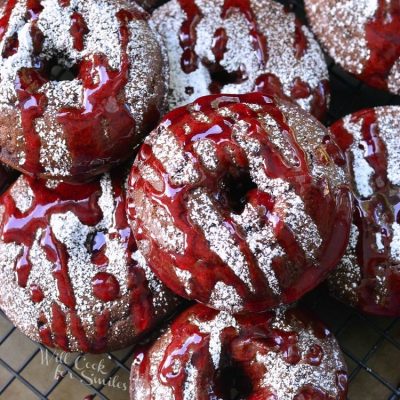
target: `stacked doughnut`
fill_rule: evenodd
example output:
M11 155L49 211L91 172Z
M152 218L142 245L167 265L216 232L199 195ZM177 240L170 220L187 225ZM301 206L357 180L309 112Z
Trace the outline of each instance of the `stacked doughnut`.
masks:
M150 15L132 0L8 0L0 3L0 194L0 254L0 306L12 322L33 340L67 351L102 352L127 347L152 331L159 334L155 341L137 349L131 371L131 400L270 399L281 400L346 399L347 369L335 338L317 318L292 305L327 278L330 291L337 297L369 313L400 316L399 108L386 107L358 112L327 128L322 125L330 102L328 74L324 56L312 33L289 9L271 0L171 0L167 2L137 1L154 14ZM368 10L337 3L338 17L356 12L367 33L390 38L398 22L397 4ZM382 68L376 66L378 40L355 73L376 86L396 92L398 47L392 46ZM312 26L325 47L334 46L322 37L346 24L337 21L338 27L330 29L332 3L306 0ZM155 327L183 306L183 298L196 302L160 332ZM346 60L345 49L333 49L333 53ZM352 40L362 37L358 24ZM393 17L394 22L382 21L382 14ZM315 13L320 14L320 26L313 21ZM14 170L23 173L17 180ZM348 46L344 40L334 45Z

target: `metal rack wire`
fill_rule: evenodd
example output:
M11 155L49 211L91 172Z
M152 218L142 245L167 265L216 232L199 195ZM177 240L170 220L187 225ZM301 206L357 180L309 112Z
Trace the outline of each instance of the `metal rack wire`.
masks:
M68 356L32 342L20 334L7 320L0 310L0 398L8 400L21 399L52 399L59 400L98 399L107 400L128 399L127 382L133 349L96 356L76 354ZM340 343L348 364L350 381L349 400L400 400L400 319L375 318L363 315L352 309L328 297L323 289L317 289L302 301L325 321L335 334ZM347 74L330 60L329 66L332 94L332 102L328 120L328 124L347 114L363 108L392 104L400 105L400 98L368 87ZM84 360L91 365L97 365L106 359L107 368L101 371L101 379L97 381L84 369L78 368L76 360ZM281 1L291 5L300 18L304 18L302 2L298 0ZM52 363L53 376L48 376L48 362ZM122 387L115 388L115 376L119 377ZM36 375L44 376L43 378L33 379ZM54 374L61 367L59 372L55 377Z

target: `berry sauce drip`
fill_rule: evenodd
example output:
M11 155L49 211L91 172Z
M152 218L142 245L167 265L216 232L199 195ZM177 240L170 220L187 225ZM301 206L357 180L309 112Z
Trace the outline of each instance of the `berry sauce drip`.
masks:
M400 57L400 2L397 0L378 0L378 7L375 15L373 19L367 23L365 28L366 34L366 38L370 52L370 56L361 76L375 87L383 89L387 89L387 79L394 64Z
M31 298L34 303L40 303L44 298L44 294L42 290L38 285L34 284L33 283L30 287L31 293Z
M287 331L273 327L274 314L270 313L244 315L232 317L233 323L219 327L212 324L218 320L218 312L197 304L179 316L171 325L171 338L162 353L157 350L153 351L152 347L138 350L132 368L132 387L139 382L147 382L151 385L156 380L162 385L171 389L176 400L187 398L187 383L193 379L191 398L196 400L227 399L265 399L292 398L276 393L273 383L276 379L283 379L281 388L287 386L296 400L322 400L345 400L347 388L347 376L344 363L333 352L340 352L338 346L327 345L321 346L312 343L319 341L323 344L332 337L330 332L325 330L325 336L319 337L313 329L313 325L316 321L309 315L298 309L289 311L284 323L295 320L298 325L290 326ZM281 358L285 364L285 377L273 377L278 373L273 368L267 369L261 357ZM301 368L302 364L309 364L316 369L312 372L304 370L302 376L304 383L288 380L291 369ZM152 398L150 393L157 393L157 388L150 386L148 391L137 393L133 390L133 400L148 400ZM334 387L335 393L331 393L323 387L327 374L333 382L337 376L341 378L340 384L336 381ZM303 329L308 329L312 336L311 343L301 347L300 338ZM307 357L301 355L316 352L319 354L313 357L314 364L310 364ZM220 343L211 343L213 335L219 335ZM337 370L332 370L332 364L327 363L326 359L335 360L334 366ZM157 371L157 379L151 375L153 370ZM212 331L199 327L208 325ZM215 356L219 361L218 365L214 365ZM162 336L158 341L167 340ZM236 393L236 397L232 397L232 393ZM161 399L155 395L156 400Z
M11 15L13 10L16 5L18 0L8 0L5 6L4 10L3 15L0 19L0 42L3 38L5 33L6 33Z
M73 38L73 44L75 49L81 52L84 48L84 37L89 31L87 27L86 23L83 17L80 13L76 12L74 12L71 17L72 23L70 30L71 35Z
M8 38L4 46L2 53L2 57L5 58L11 57L13 55L17 53L19 46L19 42L17 33L15 33L10 37Z
M362 138L361 145L364 152L364 158L374 172L370 182L374 194L367 199L353 192L355 205L353 223L358 227L359 235L356 250L358 263L361 268L361 282L357 288L359 302L358 306L368 313L379 314L397 315L400 307L400 275L394 271L398 266L390 267L394 265L391 260L390 249L393 237L391 226L394 222L400 223L400 192L399 187L394 185L389 181L387 172L388 168L388 153L384 142L380 136L376 112L373 108L353 114L352 122L362 124ZM345 129L343 121L339 121L331 127L331 131L337 143L346 154L349 167L354 177L353 161L351 156L350 147L353 143L353 135ZM378 305L375 300L377 287L379 285L377 279L381 269L385 270L385 277L391 286L383 293L378 294L382 298ZM377 234L381 236L383 246L377 247L376 241Z
M70 330L82 351L102 352L106 347L110 318L107 309L96 318L96 339L90 344L86 336L82 321L76 310L76 299L69 272L68 263L70 255L66 247L54 235L50 222L52 215L72 212L85 226L94 227L103 220L103 213L98 203L102 190L99 181L78 185L60 183L56 189L47 189L42 182L24 176L33 193L33 201L28 211L20 212L11 193L7 192L1 197L1 203L5 208L2 227L2 240L6 243L15 243L23 247L19 257L15 262L16 279L19 286L25 288L28 283L32 266L29 255L36 238L38 230L43 230L38 242L48 261L52 263L52 274L57 284L58 300L69 310L65 312L57 302L52 304L52 320L49 324L43 313L39 316L38 323L40 338L45 345L60 347L65 350L69 350L69 340L67 332ZM142 270L132 258L132 254L137 250L125 213L125 197L123 189L124 180L119 172L112 177L114 204L113 225L109 232L110 237L117 239L124 245L128 272L127 280L129 285L135 282L135 289L130 291L130 300L133 328L139 333L150 326L154 318L151 293L146 279ZM92 281L93 295L104 302L116 300L120 295L120 288L116 277L99 269ZM33 282L29 288L32 301L36 303L42 302L45 295L43 289ZM139 305L135 302L140 299Z
M199 174L197 182L178 185L173 183L164 166L155 156L149 144L144 143L136 161L150 166L164 180L164 188L161 192L146 182L135 163L131 175L131 194L142 190L148 199L152 199L164 208L172 218L178 229L184 234L186 245L181 254L160 250L156 241L150 248L148 259L161 279L179 295L189 297L176 277L173 268L190 269L192 285L191 297L207 304L216 284L224 275L223 282L234 287L245 302L243 307L251 311L259 311L283 302L291 302L325 276L339 261L346 247L351 216L351 204L348 188L338 188L337 192L325 193L326 186L316 182L310 174L307 157L297 140L285 117L272 97L267 97L258 93L248 95L226 96L207 96L196 100L196 111L207 114L207 122L200 122L189 108L182 107L169 113L162 122L184 150L186 155L193 161ZM231 204L229 192L250 170L249 160L244 150L233 137L233 126L239 120L248 124L249 128L246 136L259 142L262 149L265 173L271 179L281 179L289 184L302 199L307 213L317 226L323 242L314 262L310 261L293 232L282 217L274 212L275 199L269 194L250 186L248 192L244 194L244 201L259 210L264 224L272 226L279 245L283 248L285 256L274 259L273 268L281 287L280 296L272 293L270 286L252 254L240 227L232 219L235 207ZM243 251L253 285L254 291L226 267L225 263L210 250L210 245L202 233L187 222L188 198L197 188L202 188L215 199L215 204L234 240ZM270 142L269 135L258 119L263 114L272 116L287 142L287 150L295 160L295 165L288 164L281 151ZM202 139L209 139L215 147L219 166L217 171L210 171L203 167L198 154L193 149L194 142ZM315 162L321 163L326 162L326 154L333 158L340 153L337 146L321 143L316 151ZM147 233L147 226L136 216L134 206L128 209L136 223L135 231L136 239L154 241ZM218 111L226 106L235 117L224 117ZM213 273L204 273L207 265L213 265ZM252 110L247 103L258 106L258 111Z
M202 17L202 15L194 0L178 0L181 7L186 15L186 19L182 24L179 36L180 45L183 51L181 58L181 67L184 72L188 74L195 71L198 67L198 57L195 51L195 48L197 40L196 28Z
M120 291L120 287L117 279L111 274L103 272L99 272L93 279L93 292L95 296L105 302L116 300L119 296Z

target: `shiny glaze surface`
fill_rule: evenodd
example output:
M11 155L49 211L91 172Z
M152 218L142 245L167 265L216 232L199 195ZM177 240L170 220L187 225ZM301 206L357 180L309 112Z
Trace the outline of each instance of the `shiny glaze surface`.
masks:
M161 280L179 295L200 301L207 304L217 282L221 280L226 284L234 287L244 302L242 311L260 311L276 305L295 301L321 281L340 259L346 247L351 216L351 206L348 187L327 187L327 177L319 181L312 176L307 155L274 98L255 93L250 95L224 96L208 96L200 99L192 106L179 108L166 115L160 126L167 129L183 149L186 159L192 161L199 174L199 179L191 184L174 184L163 165L153 152L150 137L141 148L130 175L128 209L136 240L146 242L145 256ZM249 124L248 140L253 139L261 143L262 168L268 178L288 182L305 204L305 208L318 228L322 241L313 262L306 254L298 240L298 232L293 232L278 212L274 209L276 200L271 193L264 192L252 182L246 187L250 166L244 150L234 138L233 126L239 120ZM245 255L254 290L240 280L212 250L202 231L189 217L188 198L199 188L206 191L211 197L215 207L232 236ZM251 255L244 231L234 220L235 215L240 215L246 204L253 206L258 212L265 226L270 226L285 255L273 259L272 267L280 284L280 294L274 293L260 269L257 259ZM149 203L166 211L174 221L173 225L183 233L185 246L181 252L169 251L161 247L150 233L151 227L138 217L134 197L139 191L144 193ZM288 164L283 155L271 142L268 133L257 119L264 114L271 116L286 137L285 152L293 155L296 165ZM193 147L196 142L206 139L210 140L217 151L218 169L211 172L203 166ZM326 138L325 143L315 144L314 163L333 163L332 158L343 165L344 161L335 143ZM163 181L157 188L140 175L144 166L150 166ZM175 267L191 273L190 285L191 291L189 295L175 273ZM223 117L218 111L223 108L229 109L236 117ZM206 116L208 120L204 121L196 119L196 112ZM236 198L235 191L243 192L240 199ZM259 108L256 113L249 104ZM242 180L245 188L239 188Z

